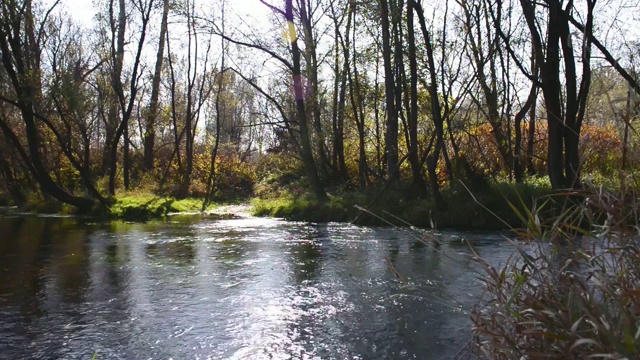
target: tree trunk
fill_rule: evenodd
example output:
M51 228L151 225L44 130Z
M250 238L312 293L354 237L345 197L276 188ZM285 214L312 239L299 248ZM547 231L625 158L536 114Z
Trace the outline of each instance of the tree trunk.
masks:
M117 25L117 35L116 39L112 39L112 59L113 63L112 78L112 85L116 94L120 99L120 105L122 108L124 94L122 89L123 85L121 77L123 68L126 24L126 13L125 0L119 0L119 9ZM109 150L110 151L109 158L110 171L109 174L109 192L111 196L115 195L115 181L117 169L117 150L121 135L124 130L122 124L117 128L122 128L122 130L118 129L114 131ZM113 0L110 1L110 8L111 18L113 23ZM127 109L120 109L123 115ZM112 28L112 36L114 36L115 29ZM121 122L124 123L126 119L122 119ZM110 111L110 115L116 117Z
M15 104L19 110L25 127L25 132L29 154L24 150L14 133L4 121L0 121L0 126L5 136L10 137L14 145L20 153L28 167L31 174L39 185L44 194L85 211L93 207L94 201L88 198L76 196L66 191L53 180L45 166L40 152L45 146L41 139L36 119L37 100L42 98L42 85L40 63L41 49L35 39L34 17L32 12L31 1L27 0L19 11L15 3L2 2L0 16L0 21L3 25L0 29L0 44L1 60L17 100ZM5 31L12 31L11 36Z
M420 194L426 190L426 186L422 172L418 143L418 87L417 60L416 43L414 25L414 4L415 0L408 0L407 5L407 30L408 52L410 72L410 103L408 121L409 142L408 147L409 154L408 159L412 171L413 187L417 194Z
M307 109L312 116L313 124L315 132L315 143L318 160L318 166L323 176L327 178L327 165L328 161L325 149L325 138L321 120L320 93L318 71L317 48L317 43L314 37L311 21L311 14L308 12L307 5L308 0L300 0L300 14L304 37L305 48L306 52L305 56L307 65L306 68L308 82L311 86L311 93L306 104Z
M224 38L221 38L221 70L218 74L218 86L215 99L216 125L216 132L214 140L214 144L211 151L210 170L207 182L207 187L205 197L202 206L202 211L205 211L208 204L212 202L212 198L215 190L216 182L216 162L219 146L222 121L221 111L221 96L223 88L225 72L226 49ZM223 0L221 12L222 18L222 33L225 34L225 1Z
M593 9L595 1L587 0L587 22L583 28L584 36L582 50L583 77L578 91L576 67L569 24L570 20L568 15L572 10L573 3L569 2L564 10L561 2L557 0L547 2L548 19L546 48L544 48L538 28L535 5L525 0L520 1L527 24L532 35L532 42L537 63L541 65L541 86L546 106L548 126L548 171L553 189L575 188L580 186L579 139L582 121L585 111L590 84L590 53L593 25ZM564 69L565 86L563 91L560 73ZM561 68L561 58L564 64ZM562 49L562 58L559 54Z
M332 98L332 147L331 160L334 173L343 180L347 180L344 173L345 168L342 165L341 158L344 162L344 112L345 90L346 79L345 74L345 66L340 63L341 58L340 39L339 40L340 32L339 25L335 11L332 5L332 15L334 23L334 63L333 70L335 75L334 80Z
M124 129L122 137L123 137L123 184L125 189L128 190L130 187L130 172L131 168L130 149L129 127L127 125Z
M328 198L323 186L318 175L311 144L304 98L304 85L301 72L301 55L297 42L298 40L294 25L293 8L292 0L286 0L286 4L285 17L288 23L288 34L290 42L293 60L293 84L297 114L300 128L301 157L306 171L311 190L319 202L326 202Z
M346 68L347 64L343 64L343 68L340 72L338 65L339 50L337 46L336 48L336 72L334 100L333 129L333 139L332 143L333 147L333 165L338 175L344 180L348 180L348 176L346 166L344 150L344 120L346 104Z
M434 149L432 153L427 156L427 167L429 175L429 182L436 206L440 210L445 210L447 207L441 194L439 188L439 184L437 176L437 166L440 155L444 145L444 125L442 115L442 108L439 100L438 91L438 86L433 47L430 34L427 28L423 10L419 4L414 2L414 7L419 19L421 29L423 34L427 55L430 81L429 88L429 92L431 100L431 113L436 133L436 141Z
M155 125L158 114L158 103L160 83L162 74L162 66L164 57L165 39L167 33L169 5L169 0L163 0L163 12L160 33L158 40L159 42L156 57L156 61L154 73L152 81L151 95L148 112L146 118L144 141L144 166L146 170L151 170L154 166L154 152L156 132L155 131Z
M400 176L398 166L399 157L398 154L398 118L396 110L395 97L395 86L394 75L392 67L391 50L389 14L389 8L387 0L380 0L380 7L381 11L380 15L381 21L383 44L383 57L385 78L386 112L387 116L385 138L385 150L387 162L387 174L390 181L399 180Z
M367 174L368 170L366 151L366 137L365 126L364 103L364 98L362 95L360 80L358 69L357 54L355 50L351 52L353 67L353 78L348 65L350 63L346 60L347 67L347 73L349 78L350 94L354 117L356 123L358 134L358 145L359 150L358 171L359 186L362 190L367 187L369 182ZM357 11L356 7L357 3L353 0L350 4L350 10L353 22L351 37L353 49L356 49L357 29L356 23ZM349 42L349 37L347 37L347 45ZM346 55L348 58L348 50Z

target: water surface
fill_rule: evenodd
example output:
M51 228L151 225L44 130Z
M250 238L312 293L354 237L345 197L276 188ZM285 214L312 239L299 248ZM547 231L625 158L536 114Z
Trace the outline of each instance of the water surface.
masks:
M470 338L469 309L482 289L476 277L476 268L466 257L469 251L463 240L472 241L483 257L499 262L510 254L500 235L443 232L435 235L443 243L437 249L415 240L418 233L406 230L358 227L346 224L310 224L258 218L246 218L219 221L188 218L153 224L86 224L73 219L20 217L0 219L0 358L12 359L91 358L95 352L98 359L328 359L389 359L453 359Z

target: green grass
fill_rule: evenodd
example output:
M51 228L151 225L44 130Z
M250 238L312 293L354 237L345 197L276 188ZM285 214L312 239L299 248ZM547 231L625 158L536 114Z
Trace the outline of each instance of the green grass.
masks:
M428 227L485 230L497 230L520 225L520 219L509 204L523 205L528 208L534 205L536 199L553 193L547 178L533 178L520 185L505 180L479 184L468 184L474 196L460 182L442 188L442 194L449 207L444 211L438 211L431 197L417 198L409 183L399 183L387 188L382 184L372 186L362 191L338 187L329 189L330 199L327 203L320 203L307 193L304 187L294 184L273 184L264 188L268 190L272 188L278 191L256 191L259 197L252 201L254 215L278 217L296 221L325 222L352 222L357 216L359 225L405 225L409 223L415 226ZM200 212L203 199L192 198L179 200L172 197L156 195L147 191L133 191L117 194L112 200L112 205L108 208L98 206L88 215L134 221L144 221L163 217L170 213ZM77 209L34 196L30 200L26 210L41 212L75 214ZM366 208L368 212L362 213L356 207Z
M254 199L252 202L252 214L256 216L267 216L283 218L295 221L326 222L335 221L344 222L352 220L349 216L355 213L348 208L348 203L342 199L332 196L329 201L325 203L321 203L309 196L298 198L288 196L271 199Z
M170 213L195 212L202 210L202 200L190 198L178 200L171 197L160 197L149 194L127 194L117 196L114 203L109 209L108 215L110 217L136 221L145 221L154 218L165 216Z
M410 224L421 227L430 227L485 230L497 230L519 225L521 220L513 211L509 204L522 204L530 208L537 199L553 193L547 179L534 179L522 184L502 182L490 183L485 189L473 191L473 197L461 183L442 189L442 194L448 206L446 211L437 211L432 198L414 198L410 185L401 183L387 189L378 197L383 187L377 186L361 191L336 190L331 193L329 202L322 204L309 195L297 195L285 193L273 198L253 199L253 215L279 217L291 220L318 222L341 221L353 221L360 212L355 206L366 208L368 212L359 217L358 224L365 225L403 225ZM369 206L377 196L378 200Z

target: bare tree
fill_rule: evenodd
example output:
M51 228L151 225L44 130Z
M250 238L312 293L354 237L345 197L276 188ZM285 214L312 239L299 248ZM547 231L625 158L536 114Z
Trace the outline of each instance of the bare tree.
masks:
M45 15L37 29L31 0L20 1L8 0L2 2L0 14L0 50L2 54L2 68L10 83L11 93L6 96L2 94L1 100L19 110L24 128L26 140L26 149L19 137L4 117L0 117L0 128L5 136L16 150L43 193L47 194L62 202L72 205L84 210L91 208L95 204L92 199L74 195L63 188L53 180L43 160L42 151L46 146L41 133L43 129L40 124L44 124L49 130L56 130L47 115L42 103L43 93L41 58L45 27L52 8ZM73 155L65 151L66 156Z
M534 3L521 0L521 7L531 35L536 61L541 66L540 83L545 102L548 125L548 170L552 185L555 189L576 187L580 186L580 162L578 149L580 132L585 112L591 77L591 48L593 28L593 11L596 0L586 0L586 21L584 25L584 34L581 49L582 74L579 80L568 14L575 9L572 1L568 2L564 8L560 0L547 0L545 7L538 8ZM547 15L546 30L546 41L543 40L536 14L541 10ZM564 85L563 87L560 75L564 75Z
M123 75L125 38L127 17L126 0L119 0L118 15L117 22L114 13L114 0L109 1L109 14L112 35L111 39L112 87L117 97L121 113L121 118L111 143L110 150L109 194L114 195L117 170L118 148L121 139L124 139L123 163L124 187L128 190L130 183L130 171L129 138L128 134L130 121L138 93L140 76L141 60L154 0L137 0L131 4L140 16L140 33L128 83L128 92L125 92L125 82Z
M154 151L156 134L155 125L158 115L158 111L160 87L164 57L165 41L167 31L167 27L169 8L169 0L163 0L163 9L160 32L158 39L158 44L155 67L152 81L151 96L146 116L144 139L144 166L147 170L151 170L154 165Z
M380 13L382 37L383 42L382 47L382 55L384 63L385 84L386 104L386 116L385 150L387 161L387 174L390 180L399 180L400 176L399 170L398 139L398 119L396 106L395 89L395 79L393 70L390 26L390 18L389 5L387 0L380 0L379 4L380 8Z

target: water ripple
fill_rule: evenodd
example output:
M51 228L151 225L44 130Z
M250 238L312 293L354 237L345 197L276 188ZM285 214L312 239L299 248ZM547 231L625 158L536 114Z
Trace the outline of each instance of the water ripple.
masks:
M22 224L14 219L0 219L0 230L9 240L0 242L0 358L91 358L95 352L99 358L154 359L182 358L211 359L325 359L449 358L456 353L469 335L468 308L481 289L471 267L459 253L466 253L463 240L471 239L479 251L498 261L510 255L500 244L500 234L435 233L444 243L437 251L428 246L416 246L415 235L404 230L359 227L341 223L313 224L247 217L227 220L157 224L70 224L50 226L69 219L32 219ZM391 262L401 278L389 270Z

